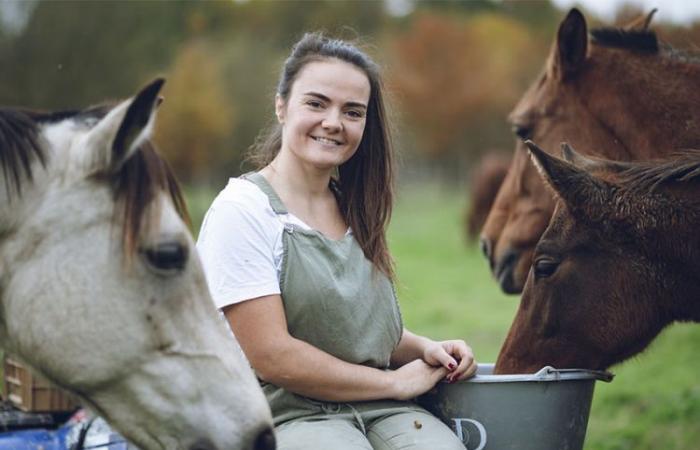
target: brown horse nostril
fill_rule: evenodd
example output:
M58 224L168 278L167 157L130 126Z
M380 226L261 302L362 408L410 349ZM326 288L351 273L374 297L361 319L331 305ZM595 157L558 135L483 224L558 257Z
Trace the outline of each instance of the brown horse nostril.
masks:
M491 241L487 238L482 236L480 239L480 247L481 251L485 257L489 260L490 264L494 264L492 262L492 246Z
M521 287L517 286L515 282L514 273L518 262L521 255L520 251L513 249L506 250L492 270L498 281L504 293L509 294L515 294L520 293Z
M255 441L254 446L254 450L276 450L276 442L274 434L272 428L266 428L259 434Z

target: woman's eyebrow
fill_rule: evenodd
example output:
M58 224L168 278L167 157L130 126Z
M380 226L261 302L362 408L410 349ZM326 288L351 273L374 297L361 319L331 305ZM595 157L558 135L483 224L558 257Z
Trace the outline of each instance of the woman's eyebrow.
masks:
M309 92L304 93L304 95L309 96L315 97L326 102L331 102L330 98L320 93L311 91ZM364 103L351 101L345 103L345 106L353 107L358 108L367 109L367 105L364 104Z

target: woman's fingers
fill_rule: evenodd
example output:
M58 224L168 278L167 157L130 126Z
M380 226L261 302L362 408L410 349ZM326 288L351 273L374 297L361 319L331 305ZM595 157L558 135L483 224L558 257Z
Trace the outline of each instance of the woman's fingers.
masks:
M450 350L455 357L459 360L459 365L447 375L447 381L452 382L465 379L473 375L476 370L476 363L471 348L463 341L450 341Z
M471 362L465 371L454 379L454 381L461 381L465 379L469 378L475 375L478 368L478 365L476 361L472 358Z

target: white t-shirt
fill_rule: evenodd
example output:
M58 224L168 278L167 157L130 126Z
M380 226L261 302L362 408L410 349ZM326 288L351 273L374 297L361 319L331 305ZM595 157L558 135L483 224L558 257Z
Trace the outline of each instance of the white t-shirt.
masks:
M206 214L202 224L197 243L197 249L202 262L210 291L217 309L246 300L268 295L280 294L279 282L283 251L282 236L285 224L292 224L307 229L311 228L292 214L275 214L266 195L253 183L245 179L231 178L226 186L215 199Z

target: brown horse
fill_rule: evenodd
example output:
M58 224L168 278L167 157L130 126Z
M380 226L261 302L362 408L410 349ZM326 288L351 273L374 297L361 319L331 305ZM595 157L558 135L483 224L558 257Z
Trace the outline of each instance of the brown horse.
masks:
M468 241L472 241L476 240L485 222L500 187L505 177L511 162L511 157L496 153L488 153L483 157L471 171L469 187L469 205L465 215L466 235Z
M558 198L551 222L535 249L533 267L527 280L518 312L498 358L496 373L529 373L548 365L556 367L576 367L603 370L642 351L664 327L675 321L700 321L700 159L700 150L688 150L664 161L625 163L588 159L566 147L563 161L530 143L532 157L547 185L552 188Z
M517 143L512 166L499 192L482 232L482 247L490 261L493 272L505 293L521 292L531 265L533 250L549 221L554 207L552 195L547 191L528 157L522 140L532 139L549 153L555 152L563 140L594 155L617 160L642 160L671 153L675 149L700 147L700 65L697 57L689 57L659 44L654 33L646 29L647 19L641 29L594 29L589 40L585 18L574 8L562 22L543 73L524 95L509 117L515 133L521 140Z

